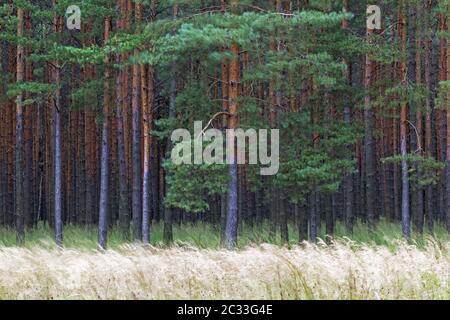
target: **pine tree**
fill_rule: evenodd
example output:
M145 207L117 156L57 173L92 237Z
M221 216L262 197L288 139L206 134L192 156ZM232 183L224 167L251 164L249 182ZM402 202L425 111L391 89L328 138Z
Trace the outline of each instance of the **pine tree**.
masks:
M23 106L24 101L22 91L17 95L16 102L16 126L15 157L14 161L15 165L15 219L17 235L17 240L18 244L23 244L25 235L24 230L24 209L23 205L24 201L23 192L23 181L24 181L22 164L23 140L23 123L24 119ZM19 43L17 46L17 63L16 80L18 84L24 81L24 49L23 45ZM18 6L17 11L17 35L19 38L23 36L24 28L24 10Z
M142 241L142 185L141 178L142 180L141 171L141 137L140 132L141 122L140 105L139 96L141 88L140 77L140 69L138 64L134 63L132 67L132 148L132 177L133 175L132 184L132 208L133 230L133 239L136 241ZM135 2L135 18L137 23L142 20L142 4L139 2ZM139 53L139 51L137 48L133 50L136 57Z
M62 247L62 229L63 225L62 188L63 181L62 180L63 171L62 164L62 145L61 122L62 113L61 94L60 88L61 84L60 68L60 64L58 60L53 61L53 80L56 86L56 91L53 100L53 119L54 151L54 190L55 230L56 244ZM54 22L55 33L59 35L62 31L63 25L62 18L55 13ZM53 4L54 8L57 5L57 1L53 0Z
M108 211L109 189L109 130L110 132L109 123L110 97L110 88L109 83L110 79L109 62L109 55L106 55L105 60L104 85L103 108L102 140L101 145L101 172L99 214L99 245L104 249L106 249L107 237L107 219ZM106 44L110 37L111 25L111 17L106 17L104 24L104 41Z
M407 153L407 128L408 124L407 113L407 105L405 101L401 101L400 120L400 151L403 158L401 162L402 190L402 225L403 235L405 239L409 240L410 236L410 224L409 189L408 164L406 159ZM404 0L399 2L399 33L401 49L402 54L405 55L407 48L407 42L405 8ZM404 85L407 80L407 64L406 59L402 56L400 63L400 80Z

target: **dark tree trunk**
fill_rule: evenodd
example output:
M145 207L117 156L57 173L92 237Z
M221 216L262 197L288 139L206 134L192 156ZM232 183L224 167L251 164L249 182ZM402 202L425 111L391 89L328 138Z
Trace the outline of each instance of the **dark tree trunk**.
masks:
M175 60L172 63L172 70L170 85L169 117L171 119L176 119L176 107L177 85L177 66ZM165 244L169 244L173 242L173 208L166 206L164 209L164 225L163 236ZM173 4L173 20L177 19L179 9L178 4ZM170 140L168 140L166 153L166 157L169 159L172 148L172 144ZM167 189L167 181L168 175L166 175L166 183L165 185Z
M401 103L400 126L400 150L402 158L401 165L402 179L402 227L403 235L406 240L409 240L410 236L409 190L409 181L408 164L406 159L407 153L407 128L408 122L407 103L402 101ZM401 43L401 52L406 55L407 46L405 8L402 0L400 6L399 28ZM401 81L405 82L407 77L407 67L405 58L402 58L400 65L400 73Z
M446 112L447 116L447 131L446 138L447 136L446 153L446 161L447 165L446 176L446 195L447 199L446 218L446 225L448 233L450 233L450 111L449 107L450 103L450 92L447 92L446 101L447 99L447 108ZM446 66L447 70L446 75L446 81L450 81L450 41L447 35L446 56ZM447 34L450 30L450 22L447 18ZM446 10L450 10L450 5L448 5Z
M107 239L107 231L108 227L107 218L108 214L109 186L109 115L110 93L109 82L110 78L109 65L109 56L106 56L105 61L106 66L105 73L103 113L102 138L101 145L101 163L100 186L99 220L99 244L101 248L106 249ZM105 43L109 40L109 36L111 27L111 18L107 17L104 23L104 39Z
M334 230L335 226L334 227L335 216L336 218L335 212L337 204L337 200L336 199L337 195L338 194L334 193L333 194L329 196L330 204L329 208L327 208L326 215L326 233L327 239L328 241L333 238L334 234Z
M420 58L418 62L416 51L418 54L420 50L416 50L416 33L414 20L418 19L417 15L416 6L412 5L409 5L408 10L408 40L407 45L408 57L407 76L408 84L412 86L419 83L417 77L420 77L420 70L416 70L418 66L420 69ZM413 96L411 94L408 101L410 124L411 130L409 130L410 135L409 139L410 151L412 153L416 153L421 151L420 135L421 121L417 116L417 111L420 115L420 109L416 111L417 107ZM421 195L422 194L420 186L418 185L411 188L412 199L411 200L411 214L414 219L414 226L419 232L421 228L418 224L419 219L418 217L421 213ZM420 175L420 173L417 164L413 165Z
M238 182L237 171L237 166L236 162L229 165L229 173L230 179L228 191L228 197L227 214L225 234L225 246L230 249L234 248L237 243L237 234L238 224L237 213L238 209L237 204L237 186Z
M124 111L125 104L124 97L124 85L123 81L125 72L122 68L117 71L115 87L116 91L116 110L117 132L117 140L119 181L119 227L121 235L125 239L129 239L130 235L130 211L128 199L129 190L127 165L125 144ZM119 30L123 29L125 23L122 16L125 13L126 7L124 0L117 0L117 10L120 16L117 21L116 28ZM116 62L119 66L122 62L122 54L118 53L116 55Z
M374 223L375 215L376 180L375 175L376 175L375 158L374 123L374 119L373 110L371 104L370 88L372 84L373 62L370 57L366 54L364 86L366 91L364 99L364 122L365 128L364 149L365 167L366 197L366 214L369 227L372 228ZM367 35L370 39L373 30L367 29Z
M423 234L424 214L424 190L420 183L416 186L415 214L415 229L419 234ZM419 25L416 23L417 30L415 34L416 36L416 40L414 44L416 46L415 59L415 81L417 85L422 85L422 62L421 49L423 44L422 39L423 35ZM417 144L415 152L422 156L424 155L423 144L423 115L421 107L417 105L416 116L416 131L412 130L417 134ZM416 21L422 20L423 18L421 5L419 2L416 7L417 16ZM422 179L422 168L417 164L415 164L419 179ZM412 22L414 17L411 17Z
M163 236L165 244L169 244L173 242L173 208L166 206L164 209L164 225ZM169 117L174 120L176 116L176 95L177 91L176 70L176 66L174 62L172 65L172 77L170 87ZM167 144L166 157L170 157L170 153L172 149L172 145L170 139ZM166 176L166 183L165 185L167 189L167 183L168 173Z
M425 18L424 47L424 65L425 85L426 89L431 91L431 71L430 67L431 59L431 36L429 11L430 7L427 0ZM425 102L426 106L425 125L425 149L426 157L431 158L433 154L432 129L432 107L431 102L432 98L431 92L426 94ZM425 212L427 228L430 233L433 232L433 185L428 185L425 189Z
M24 232L24 217L23 184L24 180L22 163L23 153L23 124L24 120L23 107L23 94L21 91L16 99L16 125L15 158L14 162L15 172L15 221L16 225L17 241L19 245L23 244L25 235ZM20 43L17 47L17 69L16 80L18 84L24 81L24 47ZM17 12L18 25L17 28L17 35L19 38L23 36L24 20L24 10L18 7Z
M227 196L226 194L222 194L220 197L221 204L220 209L221 209L220 214L220 228L221 242L223 246L225 243L225 238L226 224L227 218L226 220L227 214Z
M227 134L227 153L235 155L231 158L231 162L229 165L229 173L230 179L228 191L227 215L225 237L225 244L227 248L232 249L237 243L237 235L238 223L237 219L238 201L238 180L236 150L232 150L229 148L234 148L235 144L234 139L230 139ZM240 49L237 44L232 44L231 51L234 56L230 63L230 70L229 74L230 78L229 89L229 94L230 98L229 109L230 114L228 127L234 130L237 126L237 100L239 93L240 69L239 57Z
M143 240L144 244L149 244L150 240L150 225L151 219L150 215L151 199L151 176L150 172L151 168L151 157L150 152L152 152L151 144L152 142L150 132L151 131L153 118L152 113L154 97L154 83L153 74L154 70L152 66L149 66L146 89L147 94L143 95L143 119L144 123L143 127L144 131L144 160L143 183L143 234ZM141 68L141 72L145 72L145 68ZM144 99L148 100L144 102Z
M55 236L57 246L62 246L63 235L62 234L63 220L62 209L62 177L61 132L61 117L62 111L60 85L60 70L59 61L55 61L53 66L55 66L53 71L54 81L57 87L55 94L53 110L54 123L53 135L54 133L54 196L55 224ZM62 20L60 16L55 16L54 21L55 32L59 34L62 32ZM54 6L56 6L56 1L54 1Z
M313 188L310 194L309 212L310 228L310 240L314 243L316 243L318 239L319 219L320 221L319 213L317 205L318 203L318 199L319 195L318 194L317 187L313 185Z
M132 68L133 69L132 76L132 208L133 230L133 239L136 241L142 241L142 200L141 149L141 121L139 97L140 93L140 69L138 64L134 64ZM136 20L140 21L142 17L142 10L141 3L135 3L135 12ZM134 54L139 55L139 50L135 49Z
M301 243L308 240L308 217L305 211L305 206L297 203L295 203L294 206L294 213L296 217L297 225L298 229L299 243Z
M284 244L290 243L289 242L288 217L286 203L286 199L282 196L280 195L279 203L280 203L279 213L280 215L280 228L281 242Z
M343 186L344 190L343 194L344 198L344 221L347 232L352 233L353 231L353 173L348 173L344 178ZM344 59L343 63L345 64L347 68L344 73L344 79L346 79L348 86L352 86L352 63ZM344 108L343 118L346 124L350 125L351 121L351 108L348 102ZM348 12L348 0L343 0L343 12ZM347 30L348 28L348 20L343 20L341 25L342 29ZM353 148L351 145L347 145L347 148L351 155Z
M35 219L34 214L34 201L35 195L33 185L34 181L33 162L33 122L35 122L35 105L29 105L25 108L24 129L24 138L25 136L24 144L25 170L24 179L25 177L24 186L24 211L25 215L24 219L24 223L27 228L32 228ZM31 61L26 61L25 66L25 81L30 83L33 79L33 73ZM27 34L31 29L31 19L29 14L27 12L25 19L25 26ZM31 53L31 48L27 48L25 54L28 57ZM32 97L30 94L26 92L25 99L28 100Z
M142 88L141 93L142 107L144 146L143 150L144 154L143 159L143 178L142 203L143 213L142 211L143 241L144 245L148 245L150 243L151 203L151 172L150 174L152 159L150 153L152 150L151 146L152 140L151 134L153 117L152 111L154 106L154 70L153 66L148 66L148 72L146 72L144 65L141 65L141 82ZM151 1L152 14L151 18L152 22L155 18L156 0Z

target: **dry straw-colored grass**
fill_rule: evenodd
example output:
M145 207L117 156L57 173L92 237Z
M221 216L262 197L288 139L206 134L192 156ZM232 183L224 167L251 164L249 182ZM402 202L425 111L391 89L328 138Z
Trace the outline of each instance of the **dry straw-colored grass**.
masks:
M203 250L187 247L164 249L129 246L105 252L67 249L63 250L39 248L28 249L16 248L0 248L0 299L7 299L306 299L450 299L450 243L441 243L429 241L425 248L419 249L413 245L399 244L394 252L383 246L366 246L340 242L327 246L323 244L318 246L308 244L290 249L267 245L263 245L238 251L214 250Z

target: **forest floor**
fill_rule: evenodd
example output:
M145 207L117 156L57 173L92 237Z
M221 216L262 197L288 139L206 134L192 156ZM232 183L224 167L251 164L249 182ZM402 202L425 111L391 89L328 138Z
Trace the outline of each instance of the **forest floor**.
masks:
M109 241L110 249L104 252L96 248L96 232L74 228L65 228L65 249L59 249L54 246L51 233L44 226L28 233L25 247L14 247L14 233L9 230L0 230L0 299L271 299L450 299L450 239L444 229L438 229L434 236L418 237L409 244L400 240L401 232L390 224L384 223L371 234L358 224L352 239L341 237L329 244L321 241L316 245L306 243L295 245L295 237L291 245L285 246L263 243L268 232L264 226L260 231L260 238L255 238L256 231L242 230L240 249L233 251L220 249L220 237L208 227L202 224L173 229L177 244L165 248L161 243L161 227L156 226L153 233L154 245L146 248L137 244L124 244L116 233L112 233Z

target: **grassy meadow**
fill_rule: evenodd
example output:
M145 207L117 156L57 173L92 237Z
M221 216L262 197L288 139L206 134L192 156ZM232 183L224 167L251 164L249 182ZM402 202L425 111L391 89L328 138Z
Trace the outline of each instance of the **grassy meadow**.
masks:
M270 239L268 226L241 230L239 248L233 252L220 248L220 234L205 224L175 227L174 231L175 243L169 247L162 244L162 226L154 226L152 236L152 246L148 247L123 241L118 233L112 232L109 236L109 249L105 251L98 249L96 231L72 227L66 228L64 234L64 250L53 245L52 232L43 226L27 233L26 244L22 247L15 246L15 235L13 231L4 229L0 230L0 299L441 299L450 300L450 239L444 228L437 228L434 235L416 236L409 244L401 240L401 229L396 225L383 222L374 230L369 232L362 224L357 224L353 236L345 237L342 227L338 225L335 240L321 241L316 245L305 243L298 245L291 225L292 238L289 245L279 246L279 239Z
M369 230L363 222L357 222L354 227L354 231L351 235L346 232L344 227L341 223L337 223L334 239L339 240L350 240L357 243L372 245L381 245L391 248L396 246L398 242L402 240L402 234L401 225L381 220L373 230ZM221 249L221 239L219 230L208 224L199 223L193 224L173 225L174 245L182 246L187 245L202 249ZM74 249L98 249L98 230L94 228L90 229L82 227L70 226L64 228L64 247ZM239 231L238 248L243 248L260 244L267 244L282 245L279 233L273 238L270 233L270 228L267 223L251 228L241 225ZM41 224L36 228L26 231L24 248L40 247L49 248L55 248L53 230L47 226ZM413 233L411 243L421 247L431 238L440 242L450 241L450 236L444 226L436 224L433 234L425 233L421 235ZM108 231L108 249L116 249L126 244L133 243L120 235L117 227ZM16 234L14 229L0 228L0 247L16 247ZM163 224L154 224L151 228L151 245L157 247L165 247L163 240ZM289 247L299 244L297 228L291 223L289 229ZM319 237L324 240L329 240L323 224L319 231Z

